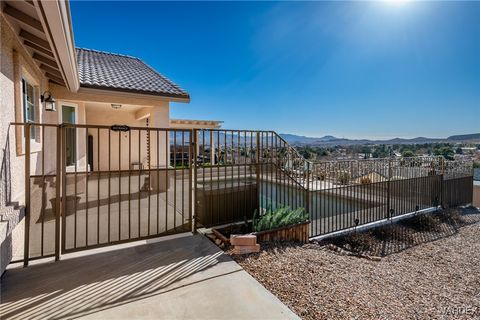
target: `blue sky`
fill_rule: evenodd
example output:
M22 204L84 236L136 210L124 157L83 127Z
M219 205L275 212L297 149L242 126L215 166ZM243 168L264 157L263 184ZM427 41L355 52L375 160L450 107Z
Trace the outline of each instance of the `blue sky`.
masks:
M443 137L454 134L480 132L480 2L416 2L410 1L354 2L95 2L71 1L71 8L76 46L137 56L187 90L191 96L191 104L172 103L171 116L177 118L224 120L224 128L272 129L279 132L315 136L332 135L351 138L381 138L426 136Z

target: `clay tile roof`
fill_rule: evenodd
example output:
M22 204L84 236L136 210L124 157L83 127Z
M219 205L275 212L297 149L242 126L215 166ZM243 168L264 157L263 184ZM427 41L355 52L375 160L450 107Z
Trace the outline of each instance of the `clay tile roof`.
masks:
M134 57L82 48L77 48L77 59L80 82L81 87L95 88L162 96L169 97L189 99L189 94L177 85L159 73L139 59Z

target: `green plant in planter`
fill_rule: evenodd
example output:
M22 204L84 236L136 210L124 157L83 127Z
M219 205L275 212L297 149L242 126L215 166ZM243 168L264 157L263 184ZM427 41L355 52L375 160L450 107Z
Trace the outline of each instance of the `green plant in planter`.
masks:
M257 232L275 229L290 225L306 222L309 217L304 208L299 208L294 210L287 207L281 207L274 210L270 207L268 207L265 213L257 217L257 211L255 210L253 221L253 231Z

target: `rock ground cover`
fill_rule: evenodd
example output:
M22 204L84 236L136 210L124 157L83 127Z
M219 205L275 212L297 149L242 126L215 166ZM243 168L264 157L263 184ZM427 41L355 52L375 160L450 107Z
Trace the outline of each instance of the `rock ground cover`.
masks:
M427 228L419 227L413 228L407 223L400 225L401 230L408 229L408 236L372 236L374 244L369 253L378 253L377 244L383 242L389 243L392 249L379 261L361 258L330 250L332 242L312 243L304 245L291 243L263 243L261 253L234 257L239 264L301 317L307 319L470 319L480 318L480 275L478 267L480 263L480 211L471 208L461 210L461 220L447 222L437 215L434 216L438 223ZM451 220L459 219L457 215L449 216Z

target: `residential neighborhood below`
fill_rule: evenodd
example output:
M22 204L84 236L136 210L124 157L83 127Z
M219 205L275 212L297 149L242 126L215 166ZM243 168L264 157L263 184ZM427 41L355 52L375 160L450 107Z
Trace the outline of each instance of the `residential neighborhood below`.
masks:
M442 156L448 159L460 159L473 161L475 167L480 167L480 134L454 136L443 139L417 138L413 139L371 140L359 140L341 139L330 136L319 138L306 137L287 134L281 134L282 137L296 148L302 156L308 159L318 161L359 159L368 159L392 157L435 156Z

